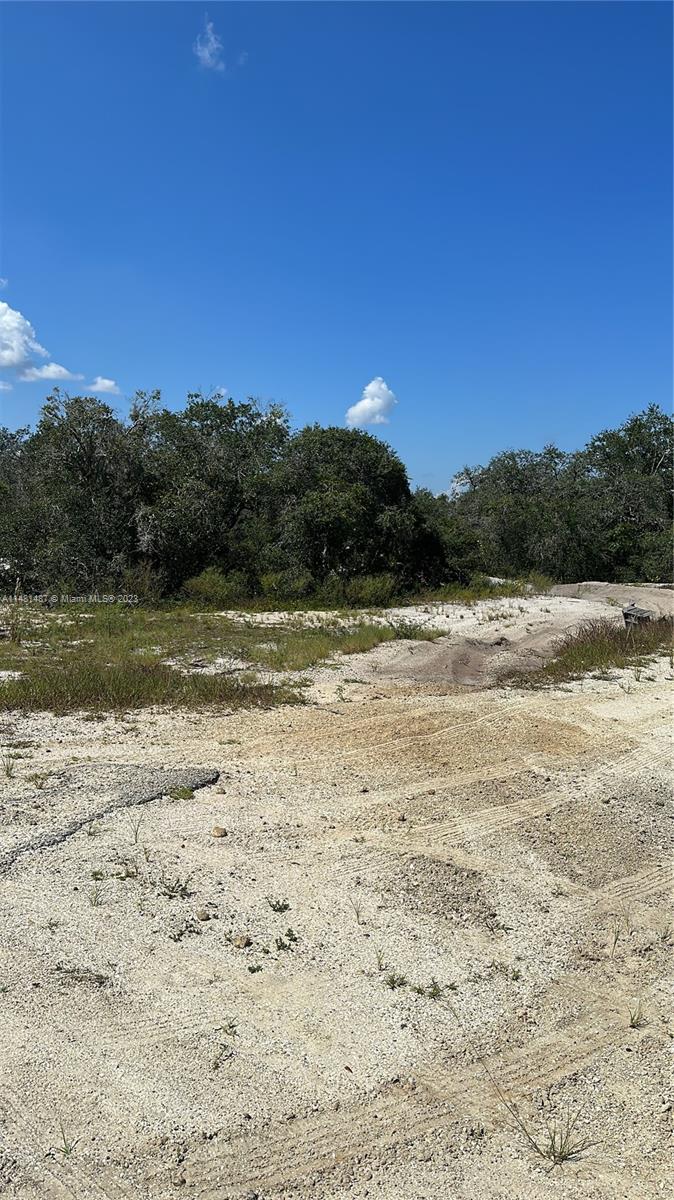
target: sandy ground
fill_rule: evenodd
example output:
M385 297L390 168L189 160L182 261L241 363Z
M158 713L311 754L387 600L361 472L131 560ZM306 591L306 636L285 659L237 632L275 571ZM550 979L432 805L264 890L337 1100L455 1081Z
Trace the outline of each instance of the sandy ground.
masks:
M36 1200L282 1199L478 1200L647 1199L671 1194L670 1159L674 1094L669 1055L674 1030L665 980L674 942L672 900L671 680L670 660L545 692L484 686L502 664L549 652L551 638L589 615L615 615L636 589L607 596L597 584L580 593L423 612L447 633L439 643L394 642L311 673L306 707L238 714L141 713L128 719L4 718L0 740L21 754L14 778L2 777L0 863L2 1061L0 1065L0 1194ZM536 1138L568 1112L595 1146L577 1161L551 1171L518 1131L500 1096L515 1104ZM640 1002L644 1023L630 1028L630 1014Z

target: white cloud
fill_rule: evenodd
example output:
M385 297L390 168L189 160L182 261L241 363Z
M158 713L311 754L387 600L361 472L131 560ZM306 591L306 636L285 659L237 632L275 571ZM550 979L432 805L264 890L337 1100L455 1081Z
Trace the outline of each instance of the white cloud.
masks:
M87 387L87 391L97 394L108 394L119 395L119 388L117 384L114 380L100 376L96 376L94 380Z
M12 390L12 385L5 381L0 381L0 391L7 391Z
M38 342L33 328L29 321L18 311L11 308L6 302L0 301L0 366L7 367L21 367L28 362L33 355L48 357L48 352Z
M0 277L0 289L4 289L8 284L8 279L5 277Z
M348 409L345 418L346 424L353 428L388 423L388 415L397 401L395 394L390 390L382 377L375 377L364 389L360 400Z
M225 64L222 55L223 45L221 40L215 31L214 26L206 14L204 20L204 28L197 38L193 45L193 51L198 60L201 67L205 69L224 72Z
M75 374L59 364L51 362L41 367L28 367L21 371L19 375L19 379L24 382L47 381L68 381L81 380L85 377L80 374Z

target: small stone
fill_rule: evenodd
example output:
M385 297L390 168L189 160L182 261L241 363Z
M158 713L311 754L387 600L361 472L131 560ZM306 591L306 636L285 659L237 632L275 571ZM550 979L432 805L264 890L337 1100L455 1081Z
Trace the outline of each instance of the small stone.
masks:
M248 934L241 934L232 938L232 944L237 948L246 948L252 945L252 940Z
M405 813L400 813L398 816L398 821L400 822L404 822L408 819L407 818Z
M198 920L202 921L206 921L210 920L213 914L209 910L208 908L203 907L196 910L196 916Z
M215 838L222 838L228 836L227 831L224 827L219 826L215 826L212 830L212 836Z

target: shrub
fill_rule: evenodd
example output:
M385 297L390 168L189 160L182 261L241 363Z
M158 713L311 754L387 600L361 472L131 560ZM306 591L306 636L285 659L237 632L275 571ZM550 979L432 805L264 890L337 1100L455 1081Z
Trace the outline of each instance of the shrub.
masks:
M322 582L316 590L316 599L326 607L342 607L345 602L345 584L343 579L335 573L330 573Z
M197 576L186 581L182 587L188 598L203 604L218 607L227 607L246 598L250 592L248 581L244 573L239 571L233 571L226 574L216 567L208 567Z
M136 595L142 603L155 604L161 599L165 588L165 580L161 572L154 569L146 562L142 562L135 565L128 567L123 571L121 581L121 590L127 594Z
M384 606L390 603L395 595L397 582L394 576L388 572L376 575L358 576L352 578L345 586L345 597L348 604L359 607L371 607Z
M265 598L284 599L301 599L311 594L315 586L313 578L309 572L285 570L279 571L267 572L260 577L260 585L262 593Z

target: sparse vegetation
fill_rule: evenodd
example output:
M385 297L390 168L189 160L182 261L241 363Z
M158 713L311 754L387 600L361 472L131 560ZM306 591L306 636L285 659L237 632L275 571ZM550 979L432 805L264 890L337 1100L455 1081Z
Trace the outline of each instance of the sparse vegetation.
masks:
M196 613L184 604L162 609L84 605L47 613L36 606L25 605L24 617L28 632L21 648L0 642L0 666L20 671L19 677L6 680L0 689L0 709L51 710L57 714L84 709L92 716L105 710L119 713L151 705L167 705L195 708L219 705L230 709L299 702L302 694L292 686L258 681L257 669L300 672L334 655L364 652L383 642L400 639L428 640L438 636L434 629L409 622L376 622L337 616L321 618L320 623L309 626L292 617L274 629L274 641L269 641L269 629L249 621L234 621L214 613ZM234 676L230 671L207 673L193 669L196 654L201 665L228 656L248 667Z
M396 990L405 987L408 983L406 976L393 971L386 975L384 982L385 986L391 990Z
M183 877L179 876L168 876L163 870L158 879L152 882L161 894L170 899L178 898L183 899L189 898L192 894L191 886L192 874Z
M133 814L129 813L127 818L132 838L133 844L137 845L139 841L140 831L144 820L145 814L141 812L137 814Z
M274 899L267 896L267 902L272 911L276 913L284 913L290 910L290 903L286 900Z
M176 787L168 792L171 801L184 801L192 799L194 793L193 789L186 787Z
M648 1022L644 1013L641 998L629 1007L629 1027L633 1029L640 1029L646 1026Z
M621 926L618 919L614 918L611 931L610 946L610 956L612 960L615 956L615 954L621 934Z
M271 685L236 681L229 676L183 674L152 658L106 662L74 651L65 654L60 664L40 664L33 659L26 661L20 678L8 680L0 690L0 710L47 710L59 715L70 711L100 708L114 711L158 705L197 707L224 705L229 708L248 707L270 707L273 703L298 701L297 695L289 690Z
M285 933L285 937L276 937L275 942L276 949L279 951L289 951L293 950L295 945L298 941L298 937L291 928L288 928Z
M569 1107L561 1118L552 1118L545 1121L543 1133L536 1132L532 1124L522 1117L515 1103L507 1098L499 1087L498 1093L502 1102L528 1145L535 1153L555 1167L577 1160L599 1144L599 1141L576 1129L584 1111L579 1108L573 1115Z
M577 678L592 672L621 669L642 664L649 659L670 650L674 629L672 620L667 617L647 622L630 630L608 619L596 619L583 622L578 628L566 634L558 641L553 659L535 673L510 675L507 681L530 687L557 683Z
M2 768L2 771L6 778L11 779L15 776L16 770L16 754L9 750L4 750L0 752L0 764Z
M63 1122L60 1119L59 1123L61 1138L59 1145L57 1145L56 1150L65 1157L70 1157L73 1153L77 1144L77 1139L71 1139L66 1133Z

